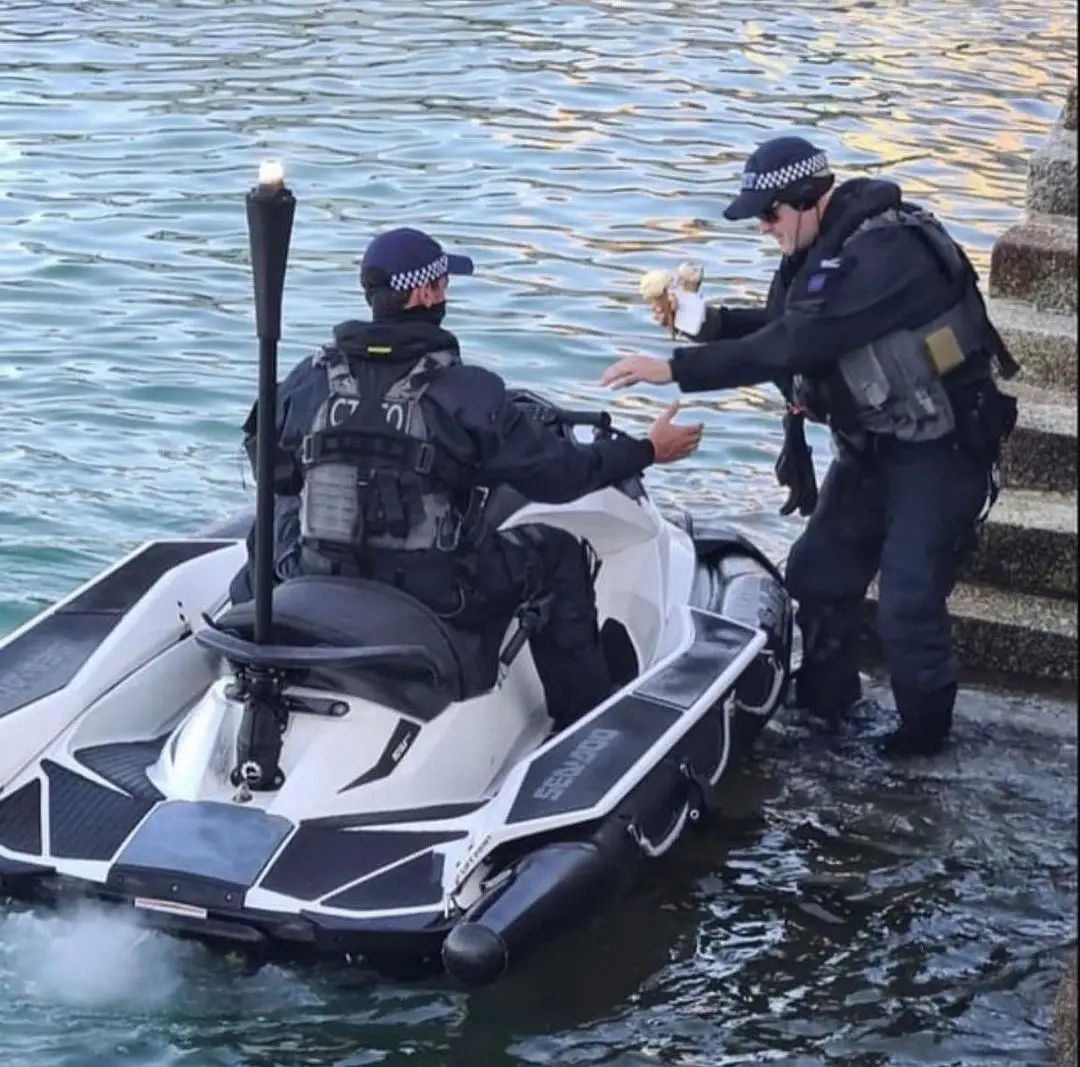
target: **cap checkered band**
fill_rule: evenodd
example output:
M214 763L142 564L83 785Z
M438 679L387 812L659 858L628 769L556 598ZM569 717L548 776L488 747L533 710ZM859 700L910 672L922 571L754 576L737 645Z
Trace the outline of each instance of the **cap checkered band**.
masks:
M425 266L389 275L389 285L392 290L400 292L407 291L412 289L437 280L449 272L449 260L447 255L443 254Z
M786 165L775 170L759 173L748 171L743 173L741 187L743 191L780 190L800 180L828 173L828 160L825 152L819 152L805 159Z

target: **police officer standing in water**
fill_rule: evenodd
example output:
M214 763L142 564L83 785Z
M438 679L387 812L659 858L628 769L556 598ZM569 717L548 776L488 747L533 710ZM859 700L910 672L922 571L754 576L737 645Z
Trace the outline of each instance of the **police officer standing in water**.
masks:
M930 213L905 200L896 183L860 178L836 184L825 153L801 137L769 139L745 163L741 192L723 213L728 220L757 218L762 233L774 238L783 254L763 308L710 307L692 339L700 344L676 347L670 361L639 356L620 359L601 378L610 387L673 382L685 393L775 383L786 399L785 445L776 469L784 484L794 483L795 506L811 517L789 553L785 580L798 605L805 652L794 695L801 708L834 724L862 697L855 655L859 608L875 575L879 574L878 628L887 659L899 723L882 744L888 754L931 754L942 748L951 730L959 670L946 603L959 566L976 545L978 523L996 500L999 451L1016 421L1016 401L996 388L991 365L1007 378L1018 370L988 317L975 272L965 254ZM818 495L802 432L803 417L829 426L835 456Z
M480 633L501 635L523 606L534 659L556 730L566 727L610 694L612 686L597 626L594 561L588 545L564 530L541 524L520 525L499 533L487 510L489 492L505 485L534 502L563 503L635 476L654 463L669 463L693 454L701 441L702 425L676 425L674 404L653 423L645 439L618 435L583 444L561 434L535 405L516 402L497 373L462 361L457 338L443 326L450 275L473 273L471 258L448 254L431 236L413 228L396 228L375 237L362 256L361 283L372 321L346 320L333 328L331 340L295 367L278 389L275 532L276 578L302 574L338 574L391 583L423 602L458 632L466 659L481 653ZM248 453L254 466L256 404L244 425ZM248 577L244 571L233 582L233 601L250 598Z

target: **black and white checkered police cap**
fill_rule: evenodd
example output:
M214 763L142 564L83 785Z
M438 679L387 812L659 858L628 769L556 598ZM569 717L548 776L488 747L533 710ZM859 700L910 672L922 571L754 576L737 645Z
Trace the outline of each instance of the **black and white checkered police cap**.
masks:
M405 292L448 275L472 275L475 266L469 256L447 253L435 239L422 231L405 226L380 233L368 246L361 262L361 272L371 269L381 270L387 277L387 285L396 292Z
M832 176L826 153L801 137L787 136L765 141L749 156L743 171L740 194L724 211L724 217L730 220L758 217L775 203L779 194L797 183L811 178Z

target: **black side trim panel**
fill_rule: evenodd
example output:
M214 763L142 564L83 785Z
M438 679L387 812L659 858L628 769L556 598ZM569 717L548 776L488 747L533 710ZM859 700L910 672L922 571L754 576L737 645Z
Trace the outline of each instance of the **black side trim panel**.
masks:
M359 830L339 830L305 823L300 826L260 885L265 889L289 895L301 900L314 901L338 888L416 853L465 836L465 831L426 832Z
M401 809L321 817L305 820L304 826L340 829L388 826L397 824L434 822L454 820L470 814L484 806L488 801L449 803L409 809Z
M339 794L388 776L406 754L420 732L421 726L402 718L397 724L384 750L377 761L371 768L339 790Z
M692 614L695 627L695 636L690 648L664 669L647 679L634 689L634 693L642 697L667 704L682 711L688 711L698 703L707 690L732 663L756 635L753 629L721 616L693 609Z
M0 801L0 845L15 852L31 855L42 855L41 810L41 780L36 778Z
M214 802L169 801L158 806L119 855L112 869L117 872L138 870L179 875L245 890L252 886L292 829L292 824L284 817L268 814L257 808Z
M0 649L0 718L66 686L119 622L120 615L108 615L57 613L47 617Z
M157 760L168 734L156 739L105 744L80 749L74 753L75 759L90 770L119 787L134 797L147 800L161 800L165 798L148 779L146 770Z
M325 906L358 911L428 906L438 904L442 899L442 877L445 858L441 853L428 851L333 896L323 902Z
M691 609L696 634L687 651L534 760L527 772L506 820L510 825L592 809L599 803L630 769L679 720L699 706L706 693L756 637L756 630L712 613Z
M133 798L91 781L46 758L41 765L49 781L50 856L86 860L110 860L124 840L152 807L154 802L144 798Z
M570 735L537 758L528 770L506 820L512 824L590 808L597 804L629 769L679 719L679 713L670 707L628 694L605 710L586 727Z
M181 541L155 541L113 572L101 578L70 601L6 645L0 647L0 717L62 689L68 684L124 616L164 573L182 563L235 543L231 541Z

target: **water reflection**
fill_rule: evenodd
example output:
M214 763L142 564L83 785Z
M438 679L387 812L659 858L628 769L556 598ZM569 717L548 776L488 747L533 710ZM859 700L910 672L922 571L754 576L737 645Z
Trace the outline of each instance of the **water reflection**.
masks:
M283 157L300 199L286 306L286 365L323 340L330 323L357 312L356 257L374 229L407 219L475 252L479 275L454 285L452 322L470 356L561 401L610 405L624 427L641 431L670 395L663 389L613 396L596 384L613 354L668 350L635 293L639 272L693 255L705 264L710 296L758 300L775 261L772 246L720 218L749 149L768 132L796 128L822 142L845 173L893 176L952 223L984 274L992 241L1021 211L1028 155L1046 135L1075 69L1076 6L1000 0L960 10L949 0L717 3L712 0L420 0L404 7L314 4L311 0L85 0L63 4L14 0L0 7L0 367L5 408L0 450L0 627L5 630L147 536L194 529L250 499L236 439L255 381L242 194L263 156ZM779 729L727 799L738 814L727 839L684 854L680 868L504 988L474 998L439 990L346 990L336 976L244 975L199 956L181 958L187 996L156 1015L129 1004L78 1013L25 986L25 974L0 959L0 1045L29 1067L88 1063L312 1064L733 1063L1036 1063L1058 948L1075 920L1075 801L1075 716L1021 703L1002 707L975 691L956 756L901 776L848 749L821 747L795 724ZM783 496L771 473L779 441L776 397L765 389L687 399L687 416L706 421L707 443L689 465L648 476L660 501L730 518L780 558L800 525L776 514ZM829 459L823 436L811 434L818 460Z

